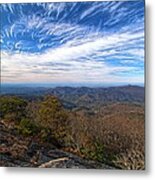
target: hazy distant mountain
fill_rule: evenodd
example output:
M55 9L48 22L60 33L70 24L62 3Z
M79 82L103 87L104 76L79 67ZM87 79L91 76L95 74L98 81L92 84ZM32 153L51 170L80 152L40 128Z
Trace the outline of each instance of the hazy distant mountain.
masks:
M85 107L89 107L103 104L113 102L127 102L144 103L144 87L127 85L129 86L109 87L105 88L98 87L100 88L80 87L58 87L54 88L38 87L5 87L5 86L1 88L1 95L18 95L23 96L27 98L33 98L44 95L48 95L48 94L57 96L64 104L65 106L69 108L73 108L77 106Z

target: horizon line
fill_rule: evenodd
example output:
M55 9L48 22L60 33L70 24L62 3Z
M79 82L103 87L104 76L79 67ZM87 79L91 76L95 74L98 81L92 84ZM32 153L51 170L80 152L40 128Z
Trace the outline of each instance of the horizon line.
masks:
M2 83L1 81L1 87L4 86L8 86L25 87L49 87L53 88L58 87L108 87L125 86L136 86L145 87L145 83Z

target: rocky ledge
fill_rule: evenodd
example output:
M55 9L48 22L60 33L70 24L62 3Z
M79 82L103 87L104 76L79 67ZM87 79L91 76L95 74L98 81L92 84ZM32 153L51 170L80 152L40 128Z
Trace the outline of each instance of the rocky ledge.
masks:
M84 159L78 156L71 153L66 152L56 148L56 147L51 144L44 143L40 143L35 139L24 137L20 135L16 135L18 134L6 124L2 121L0 121L0 166L7 167L29 167L50 168L70 168L91 169L114 169L114 168L99 162Z

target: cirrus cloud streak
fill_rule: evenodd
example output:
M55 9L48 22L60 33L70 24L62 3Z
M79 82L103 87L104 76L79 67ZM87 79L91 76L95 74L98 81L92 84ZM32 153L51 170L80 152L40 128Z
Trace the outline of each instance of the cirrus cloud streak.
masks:
M2 53L1 54L1 66L2 82L65 82L72 83L76 82L85 84L90 83L144 83L144 5L143 1L137 1L133 2L90 2L68 3L51 3L17 4L2 4L2 17L4 17L2 21L1 40Z

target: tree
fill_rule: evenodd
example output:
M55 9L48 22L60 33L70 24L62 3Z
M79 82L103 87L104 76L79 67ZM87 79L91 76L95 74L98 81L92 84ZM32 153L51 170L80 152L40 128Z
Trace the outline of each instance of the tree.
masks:
M27 101L24 100L18 97L14 96L1 96L0 99L0 117L3 118L8 119L8 118L12 120L17 120L17 121L21 120L22 117L25 116L25 109L27 105Z
M42 128L43 131L46 131L47 136L54 138L59 141L62 141L67 136L68 126L68 114L66 110L65 110L60 102L56 97L52 96L46 96L43 101L37 102L34 104L33 102L29 107L29 111L31 111L31 119L33 119L38 126Z

